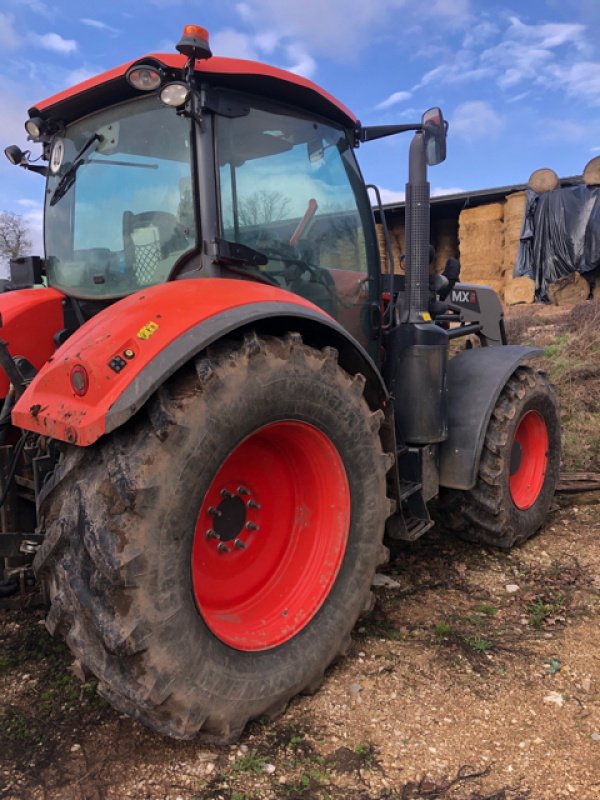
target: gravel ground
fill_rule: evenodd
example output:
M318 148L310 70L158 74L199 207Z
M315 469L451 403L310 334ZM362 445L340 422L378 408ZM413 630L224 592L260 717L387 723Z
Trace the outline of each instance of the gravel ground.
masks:
M232 800L324 798L340 800L599 800L600 784L600 506L580 502L554 509L540 535L509 554L462 543L435 530L414 544L399 545L378 585L376 610L357 625L350 654L330 670L318 695L296 699L279 722L251 724L237 746L218 748L164 739L111 710L96 694L94 682L80 683L65 647L47 635L41 611L0 612L0 800ZM544 307L515 307L508 318L511 339L545 347L544 365L558 386L562 405L564 467L569 470L600 470L599 304L587 304L570 312Z
M579 505L555 510L541 534L509 554L460 543L435 530L417 543L398 547L378 588L375 612L358 624L349 656L330 670L318 695L296 699L278 723L253 723L236 746L220 748L165 740L115 712L96 696L93 683L81 684L70 671L71 659L62 645L47 636L39 611L3 612L0 624L0 799L115 800L127 797L153 800L343 798L350 800L435 800L598 799L600 788L600 505Z

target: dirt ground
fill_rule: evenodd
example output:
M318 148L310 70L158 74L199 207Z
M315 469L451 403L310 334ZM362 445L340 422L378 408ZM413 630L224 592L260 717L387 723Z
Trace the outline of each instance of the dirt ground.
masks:
M232 800L322 798L353 800L542 800L600 799L600 509L600 493L555 506L541 533L509 554L460 542L435 529L416 543L397 546L379 583L375 611L357 625L349 655L330 670L317 696L297 698L279 721L252 723L236 746L218 748L168 740L117 714L96 695L93 681L82 685L70 669L72 660L64 646L46 633L41 610L1 612L0 616L0 798L4 800L208 800ZM587 379L569 349L582 325L578 317L571 332L564 327L563 315L543 323L520 320L519 312L510 320L513 331L546 347L547 366L551 373L580 369L579 378L561 383L565 431L574 438L565 451L570 469L597 469L600 455L594 444L600 433L600 407L578 402L597 389L593 358Z

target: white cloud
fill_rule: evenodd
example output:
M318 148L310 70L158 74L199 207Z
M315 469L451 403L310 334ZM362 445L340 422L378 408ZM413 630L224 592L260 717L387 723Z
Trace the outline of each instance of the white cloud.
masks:
M461 194L467 191L463 188L459 187L436 187L431 190L431 197L434 197L448 195Z
M527 24L516 16L512 16L502 30L498 21L491 22L483 13L476 21L472 19L458 51L447 49L436 57L438 65L426 72L412 89L413 93L428 85L451 85L484 80L493 81L506 92L505 102L515 102L524 99L535 88L553 91L560 91L594 105L600 105L600 62L591 60L590 53L594 52L591 29L577 22Z
M591 152L600 152L600 146L595 146L597 147L593 147L589 150L591 150Z
M489 103L482 101L468 101L458 106L450 118L450 124L452 133L469 142L482 138L487 138L496 134L503 126L504 122Z
M282 37L300 42L308 52L347 61L355 58L357 52L370 43L370 36L373 31L384 29L392 11L404 5L404 0L380 0L376 4L359 0L305 0L301 3L283 3L279 0L254 0L251 14L246 15L246 20L251 20L258 30L267 26L277 31Z
M469 27L465 34L462 45L464 49L478 48L485 42L490 40L499 34L499 30L497 25L485 19Z
M226 56L251 60L257 60L259 57L254 43L252 39L248 34L242 33L231 28L226 28L218 31L210 37L210 43L212 52L218 56Z
M583 39L586 28L583 24L551 23L546 23L534 25L528 25L524 23L517 17L513 15L510 19L511 24L506 37L516 39L537 47L546 48L554 48L567 43L572 43L579 49L583 49L584 45Z
M553 65L551 72L553 80L564 88L569 95L581 98L593 105L600 105L600 62L581 61L573 64L568 67L561 65Z
M92 70L85 67L81 67L67 73L63 82L65 86L72 86L81 83L98 74L101 70Z
M463 54L462 57L441 65L425 73L421 79L412 89L413 92L421 88L434 82L440 84L458 84L482 79L491 77L493 73L489 67L473 67L470 58L467 54Z
M261 33L257 33L254 37L254 42L257 48L267 54L272 54L280 42L280 38L278 34L273 31L265 31Z
M540 122L539 126L540 132L540 139L543 141L552 141L573 143L584 142L589 138L589 128L585 125L573 119L547 119Z
M251 7L247 4L242 2L235 5L235 10L240 18L246 21L252 20L254 16Z
M292 60L292 64L285 68L291 72L309 78L316 73L317 65L314 59L298 44L290 44L286 49L287 57Z
M375 106L375 110L383 110L398 104L411 97L411 92L405 91L398 91L393 93L386 98Z
M76 52L78 48L76 40L66 39L54 32L44 34L30 34L30 39L43 48L56 53L67 55Z
M461 26L470 18L470 5L469 0L436 0L428 11L428 15L438 20L441 15L447 22Z
M21 39L14 28L12 16L0 13L0 49L9 52L18 48L21 43Z
M587 49L585 36L586 26L576 23L545 23L534 25L525 24L518 17L513 16L501 42L481 52L481 63L494 71L498 85L505 89L527 82L549 87L556 84L554 75L557 71L561 72L573 57L574 52L579 54ZM560 65L558 61L560 55Z
M0 87L0 114L2 139L4 143L3 147L9 144L17 144L23 149L27 149L31 146L30 142L26 147L26 139L27 135L24 128L24 123L27 118L27 109L36 99L29 94L25 97L19 96L16 92L4 90ZM15 168L2 156L0 163L13 171Z
M19 5L24 6L28 8L32 11L39 15L49 18L53 16L51 9L44 3L37 0L19 0Z
M400 190L396 190L379 187L382 203L383 205L395 203L405 202L405 192ZM374 207L376 205L376 201L373 195L371 202Z
M251 60L261 60L261 53L265 53L271 56L271 60L287 60L287 64L281 67L291 72L310 78L316 72L317 66L315 59L298 42L282 40L276 32L271 30L263 31L253 35L230 28L224 28L211 36L211 48L213 53L218 56L227 56Z
M506 98L506 102L509 103L515 103L520 101L524 99L530 95L532 93L529 91L524 91L512 97L510 97Z
M80 22L85 25L92 28L109 33L116 36L119 32L117 29L101 21L91 18L81 18Z

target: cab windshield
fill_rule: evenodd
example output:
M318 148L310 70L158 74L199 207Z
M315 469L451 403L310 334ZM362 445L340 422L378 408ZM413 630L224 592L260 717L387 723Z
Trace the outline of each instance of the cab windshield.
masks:
M49 283L67 293L82 298L107 299L121 297L143 287L165 281L178 259L196 245L196 227L192 194L190 144L190 122L152 96L111 108L69 125L64 135L53 143L45 201L45 247Z

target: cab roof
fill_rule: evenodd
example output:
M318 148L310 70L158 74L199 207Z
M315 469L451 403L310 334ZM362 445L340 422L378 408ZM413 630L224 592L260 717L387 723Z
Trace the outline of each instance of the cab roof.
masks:
M222 87L260 95L308 110L338 122L347 127L356 127L357 119L351 111L330 94L308 79L281 69L253 61L213 56L209 59L196 61L195 68L197 74ZM128 62L73 86L38 103L29 110L30 117L37 116L59 120L67 123L108 105L144 94L129 85L124 76L133 65L146 64L157 65L166 70L169 81L180 79L187 60L183 55L154 53Z

